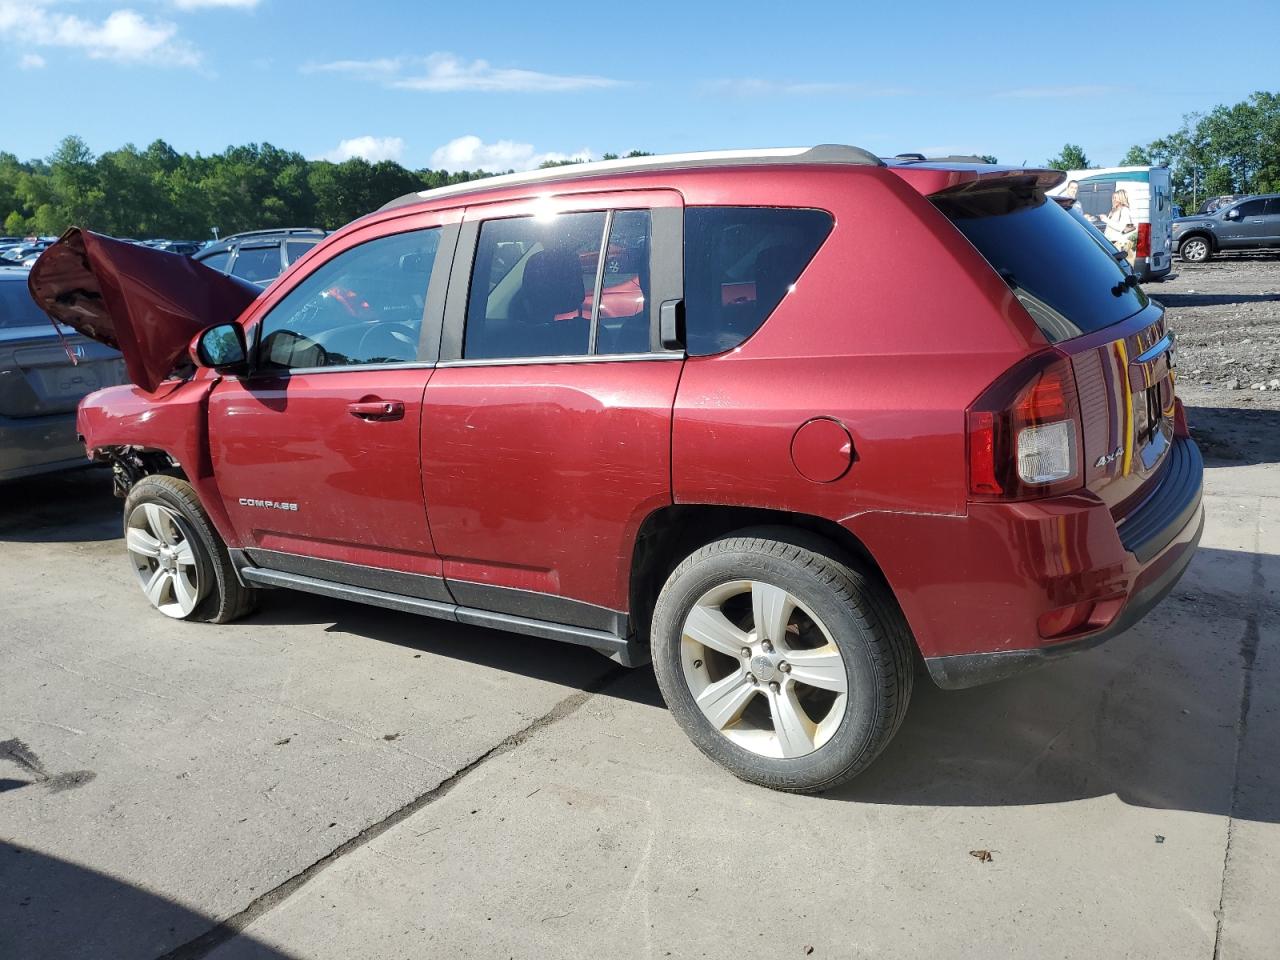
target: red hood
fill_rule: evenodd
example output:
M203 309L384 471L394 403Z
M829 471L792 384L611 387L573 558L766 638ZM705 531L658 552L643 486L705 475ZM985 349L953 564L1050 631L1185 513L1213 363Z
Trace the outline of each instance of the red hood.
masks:
M153 391L185 357L187 346L196 333L213 324L235 320L262 291L258 287L220 273L186 257L114 239L73 227L41 255L31 270L28 283L33 299L49 316L90 338L121 350L130 379L145 391Z

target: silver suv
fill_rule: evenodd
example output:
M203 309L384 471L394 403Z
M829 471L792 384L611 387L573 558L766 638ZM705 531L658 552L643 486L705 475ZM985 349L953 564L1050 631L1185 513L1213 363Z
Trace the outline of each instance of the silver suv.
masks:
M82 336L68 327L57 327L34 303L27 288L28 268L0 267L0 481L89 463L75 431L76 408L81 398L97 389L126 382L124 363L116 351Z

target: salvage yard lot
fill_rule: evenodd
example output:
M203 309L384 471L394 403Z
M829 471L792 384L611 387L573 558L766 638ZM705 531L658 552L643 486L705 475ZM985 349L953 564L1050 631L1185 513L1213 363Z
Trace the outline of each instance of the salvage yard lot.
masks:
M588 650L295 594L271 593L253 617L225 628L172 622L148 608L126 563L107 475L89 470L0 489L0 957L801 957L1274 957L1280 936L1280 391L1247 389L1280 376L1280 259L1232 256L1189 268L1148 291L1169 305L1190 419L1207 455L1207 524L1200 552L1173 595L1127 636L1033 674L980 689L944 694L922 677L902 731L868 773L831 795L795 798L739 783L698 754L662 708L651 670L625 671Z

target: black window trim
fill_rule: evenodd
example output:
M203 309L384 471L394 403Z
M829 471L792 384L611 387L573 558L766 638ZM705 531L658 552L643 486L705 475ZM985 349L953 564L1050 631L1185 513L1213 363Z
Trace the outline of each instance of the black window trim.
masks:
M226 376L232 380L280 379L293 376L358 371L373 371L435 368L438 360L449 264L453 261L460 225L455 222L412 227L376 234L317 263L302 276L298 277L290 287L268 311L255 319L252 333L251 364L248 373L242 376ZM314 273L339 257L366 244L388 237L434 229L441 231L425 301L417 357L414 361L371 364L346 364L315 367L281 368L261 368L258 363L262 331L265 321L297 287Z
M532 215L520 212L496 216L484 216L484 208L467 208L459 231L443 314L443 329L437 365L444 367L545 365L551 364L615 362L662 359L684 359L685 351L662 348L659 329L660 307L663 301L683 299L683 238L684 206L653 206L645 202L644 191L637 191L636 203L614 202L597 208L565 209L562 214L606 212L604 240L597 265L596 294L593 301L590 350L594 350L603 270L614 213L632 210L647 211L650 215L650 273L649 310L650 348L648 352L620 354L580 354L501 358L467 358L463 356L467 305L481 226L490 220L513 219ZM536 198L528 197L516 202L531 201ZM558 198L572 201L572 195ZM467 218L472 211L475 219Z

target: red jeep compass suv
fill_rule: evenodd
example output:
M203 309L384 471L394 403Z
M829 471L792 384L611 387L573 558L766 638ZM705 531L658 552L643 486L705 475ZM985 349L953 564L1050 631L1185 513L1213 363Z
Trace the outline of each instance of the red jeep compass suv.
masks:
M79 426L91 458L113 462L129 557L146 598L169 617L224 622L248 612L260 587L285 587L590 646L628 665L650 660L673 716L702 750L740 777L781 789L817 792L857 774L883 749L905 714L918 654L942 687L977 685L1103 641L1135 623L1170 590L1190 561L1202 529L1201 460L1174 394L1173 341L1161 308L1046 194L1062 173L953 162L882 161L854 147L825 147L616 160L495 178L404 197L328 237L263 293L183 259L73 229L40 259L29 281L36 299L57 319L122 350L134 385L98 391L80 405Z

